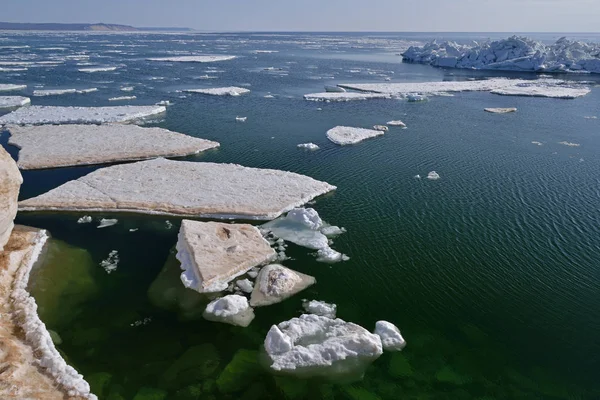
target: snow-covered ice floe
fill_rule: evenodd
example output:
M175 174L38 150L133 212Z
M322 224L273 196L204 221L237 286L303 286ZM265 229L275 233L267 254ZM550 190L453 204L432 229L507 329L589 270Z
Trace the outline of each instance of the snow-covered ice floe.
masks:
M400 351L406 346L406 342L402 336L400 330L393 324L389 322L385 321L377 321L375 327L374 334L378 335L381 339L382 344L385 351Z
M327 138L332 142L339 145L346 145L355 144L367 139L382 135L385 133L379 130L359 128L342 126L337 126L327 131Z
M159 215L170 215L228 219L239 218L257 220L270 220L321 195L333 191L336 187L303 175L285 171L244 167L234 164L176 161L159 158L152 160L111 166L97 170L76 180L68 182L42 195L22 201L20 205L21 211L47 210L64 211L132 212Z
M270 264L261 269L256 280L256 284L252 292L250 301L250 305L254 307L265 306L278 303L296 294L317 282L315 278L290 269L278 264Z
M183 90L184 92L193 93L203 94L207 95L226 96L239 96L250 92L250 90L245 88L231 86L229 87L214 88L198 89L187 89Z
M303 95L305 100L314 101L348 101L357 100L378 99L382 99L391 98L391 95L387 94L375 93L347 92L325 92L321 93L315 93Z
M276 257L275 252L256 227L246 224L230 224L214 222L202 222L183 219L178 237L176 258L180 261L182 272L180 277L184 286L200 293L210 293L219 292L227 289L229 282L256 266L268 263Z
M365 370L371 363L382 355L383 349L380 337L369 332L361 326L341 320L310 314L305 314L298 317L272 326L265 339L264 346L266 353L266 361L271 370L304 378L319 377L334 380L352 380L362 378Z
M298 144L297 147L300 148L310 150L312 151L320 149L321 148L317 145L313 143L305 143L301 144Z
M208 304L203 314L204 318L210 321L226 323L237 326L247 327L255 317L253 310L249 305L246 297L238 295L228 295L212 301Z
M200 153L206 150L218 147L219 143L189 136L160 128L145 128L130 124L82 125L67 125L7 126L10 134L9 144L20 148L17 165L22 169L38 169L142 160L158 157L177 157Z
M26 85L8 84L0 84L0 92L7 91L13 91L26 89L27 87Z
M226 61L231 60L237 57L236 56L226 55L198 55L194 56L183 56L171 57L149 58L146 60L151 61L174 62L189 62L204 63Z
M404 61L429 64L437 67L497 70L551 72L600 73L600 44L571 41L563 37L553 44L549 45L524 37L513 36L506 39L469 45L461 45L451 41L439 42L433 41L423 46L412 46L402 54Z
M5 125L10 124L19 125L30 124L34 125L43 124L96 124L122 122L132 121L164 113L167 109L162 106L130 106L108 107L65 107L43 106L29 106L31 107L22 108L11 113L0 117L0 125Z
M333 319L335 319L337 310L337 305L328 303L321 301L313 300L309 301L305 300L302 304L303 308L308 314L312 314L321 316Z
M484 111L491 113L496 113L500 114L516 112L517 110L517 108L484 108Z
M371 93L380 93L415 101L423 100L423 96L430 96L443 95L454 92L475 91L485 91L498 94L509 94L525 96L535 95L548 97L571 98L583 96L590 92L590 89L581 83L555 79L539 79L533 80L498 78L480 80L456 81L411 82L397 83L374 83L342 84L338 85L346 88Z
M80 72L88 73L105 72L110 72L114 71L119 67L113 66L109 66L111 67L101 67L81 68L77 70Z
M62 89L40 90L33 90L33 96L39 97L50 96L54 96L68 94L84 94L94 92L98 90L97 88L91 88L87 89Z
M29 98L20 96L0 96L0 110L7 109L15 108L28 105L32 102Z
M321 219L316 210L309 208L297 208L292 210L285 216L269 222L260 227L265 231L270 231L275 236L282 239L310 249L317 250L317 261L333 263L334 262L345 261L350 258L332 249L329 244L329 239L325 233L332 233L334 230L334 235L345 232L344 228L332 227L324 223Z

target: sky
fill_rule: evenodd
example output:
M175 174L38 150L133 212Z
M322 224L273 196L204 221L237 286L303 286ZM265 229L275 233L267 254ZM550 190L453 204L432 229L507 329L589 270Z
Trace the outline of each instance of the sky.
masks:
M207 31L372 31L461 32L598 32L600 28L600 0L294 0L81 0L0 0L0 22L42 22L85 23L100 22L149 27L186 27Z

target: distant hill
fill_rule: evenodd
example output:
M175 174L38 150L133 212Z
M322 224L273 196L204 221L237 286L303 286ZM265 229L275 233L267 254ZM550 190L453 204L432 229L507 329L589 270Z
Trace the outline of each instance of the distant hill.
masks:
M130 31L134 32L141 31L192 31L188 28L141 28L125 25L99 23L87 24L73 24L51 23L18 23L0 22L0 30L32 30L55 31L118 31L126 32Z

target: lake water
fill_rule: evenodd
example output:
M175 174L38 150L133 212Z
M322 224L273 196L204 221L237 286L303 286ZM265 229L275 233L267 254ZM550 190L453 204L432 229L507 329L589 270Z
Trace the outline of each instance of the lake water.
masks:
M138 98L123 104L146 105L169 99L173 104L163 118L146 124L221 142L221 148L189 159L295 171L338 186L336 193L318 199L313 206L326 222L348 228L332 247L350 256L349 261L332 265L317 263L310 251L290 244L286 266L316 277L318 284L280 304L256 310L257 317L247 329L200 320L186 321L148 301L148 289L167 261L176 242L179 219L118 215L118 225L96 230L98 215L93 224L77 224L78 214L20 214L15 222L48 229L54 238L42 263L32 274L31 287L46 325L61 336L60 351L90 381L101 400L166 398L171 399L364 399L600 399L600 119L585 118L600 115L600 76L577 76L572 79L591 80L592 93L577 100L506 97L472 91L413 104L402 100L374 100L343 103L316 103L303 100L302 94L323 91L323 84L449 80L498 76L535 78L528 74L436 69L428 66L403 64L398 54L414 42L441 36L437 34L56 34L0 33L1 60L58 60L58 66L31 67L26 71L0 72L0 83L27 83L26 96L37 88L99 88L95 93L31 98L34 105L115 106L107 98L134 95ZM362 381L346 384L276 377L256 365L256 356L270 326L300 315L303 297L337 303L339 317L373 330L376 320L388 320L399 326L408 344L402 353L386 354L371 365ZM409 126L406 130L391 129L384 136L345 148L327 141L324 132L337 125L367 127L400 118ZM23 173L22 199L34 196L97 169L85 167ZM147 58L193 53L240 55L232 61L207 64L147 62ZM182 88L246 86L252 93L238 97L183 95ZM165 375L190 347L197 355L175 381ZM115 249L120 258L117 270L109 274L99 265ZM82 63L120 67L114 72L81 73ZM483 112L483 107L518 107L518 113L498 115ZM467 40L501 36L489 34L447 34L448 39ZM296 149L297 143L314 142L322 148L314 153ZM441 180L414 179L434 170L440 174ZM541 40L557 39L561 34L539 34ZM598 34L573 36L598 41ZM119 91L123 86L134 86L132 93ZM0 134L0 143L6 145L8 133ZM561 145L562 141L580 144L577 148ZM246 123L236 122L235 116L247 116ZM255 54L255 49L278 52Z

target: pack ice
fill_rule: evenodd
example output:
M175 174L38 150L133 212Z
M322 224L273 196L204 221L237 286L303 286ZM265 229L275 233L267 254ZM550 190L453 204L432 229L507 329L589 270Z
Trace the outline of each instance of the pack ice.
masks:
M29 124L33 125L44 124L96 124L122 122L126 122L164 113L167 109L163 106L130 106L108 107L65 107L43 106L29 106L31 107L22 108L0 117L0 125L22 125Z

